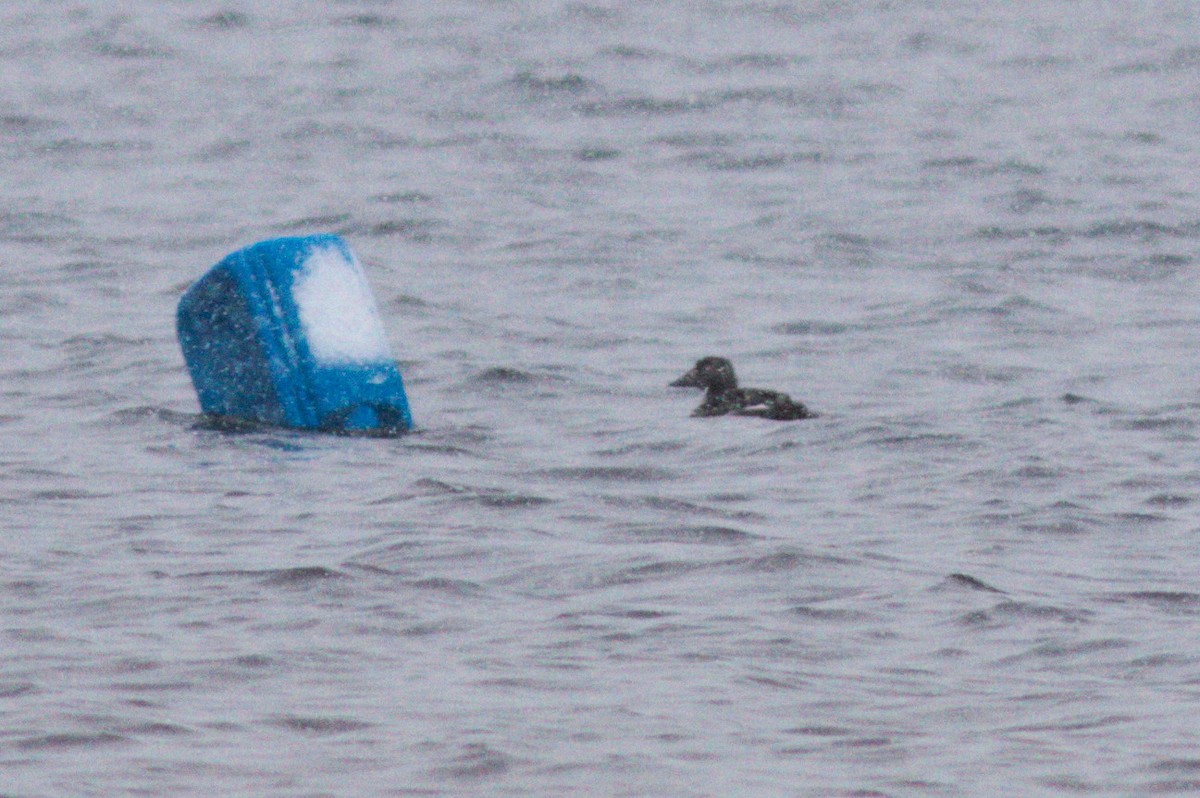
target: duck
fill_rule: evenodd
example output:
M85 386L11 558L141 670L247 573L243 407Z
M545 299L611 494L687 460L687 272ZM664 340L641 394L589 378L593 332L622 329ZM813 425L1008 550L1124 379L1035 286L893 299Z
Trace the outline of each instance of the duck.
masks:
M716 356L706 356L697 361L692 369L668 385L672 387L694 387L706 389L704 401L690 413L694 417L710 417L730 414L734 415L753 416L775 420L799 420L818 416L800 402L793 401L787 394L775 391L752 388L739 388L733 365L729 359Z

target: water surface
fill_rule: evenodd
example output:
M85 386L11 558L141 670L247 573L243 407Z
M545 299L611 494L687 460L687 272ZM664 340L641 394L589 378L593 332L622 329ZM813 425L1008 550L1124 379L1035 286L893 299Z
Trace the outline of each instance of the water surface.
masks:
M1197 286L1200 21L1193 3L1034 3L976 10L954 3L525 2L123 3L120 10L20 1L0 10L0 392L0 640L0 791L7 795L777 795L882 796L1187 794L1200 789L1197 553ZM407 381L418 433L392 441L219 431L204 426L173 333L174 305L187 285L231 250L265 237L339 232L361 257ZM804 423L688 418L700 396L665 385L706 353L731 356L746 384L787 391L822 414Z

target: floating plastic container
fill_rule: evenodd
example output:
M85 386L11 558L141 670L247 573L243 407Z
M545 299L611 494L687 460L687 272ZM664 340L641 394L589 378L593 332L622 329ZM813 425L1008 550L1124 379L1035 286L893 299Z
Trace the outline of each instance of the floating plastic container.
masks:
M177 308L177 334L203 411L221 420L354 434L393 434L411 429L412 419L403 383L362 268L344 241L333 235L282 238L261 242L227 256L185 292Z

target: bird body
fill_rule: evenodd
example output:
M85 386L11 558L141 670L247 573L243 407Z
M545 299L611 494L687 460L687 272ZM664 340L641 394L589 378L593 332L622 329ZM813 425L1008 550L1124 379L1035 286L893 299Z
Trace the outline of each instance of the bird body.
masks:
M671 383L672 387L697 387L707 389L704 400L691 414L695 417L709 417L729 414L760 417L775 420L799 420L817 416L802 403L793 401L787 394L775 391L752 388L740 388L731 362L727 358L710 356L699 360L692 369Z

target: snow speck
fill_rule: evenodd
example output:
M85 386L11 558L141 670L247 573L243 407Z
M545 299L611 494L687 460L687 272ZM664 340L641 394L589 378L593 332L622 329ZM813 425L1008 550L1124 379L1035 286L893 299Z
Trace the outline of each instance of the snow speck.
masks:
M359 363L391 360L392 356L373 296L361 267L354 258L349 259L337 247L325 247L313 250L304 262L294 282L293 291L302 324L314 357L319 361L330 363Z

